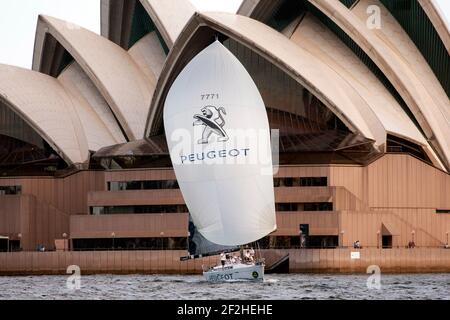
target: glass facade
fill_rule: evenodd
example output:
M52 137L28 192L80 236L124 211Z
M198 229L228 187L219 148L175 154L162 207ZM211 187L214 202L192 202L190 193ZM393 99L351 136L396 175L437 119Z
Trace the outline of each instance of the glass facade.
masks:
M328 178L326 177L300 177L298 178L275 178L274 181L274 186L277 187L326 187L328 184Z
M261 94L267 109L270 127L279 130L280 138L280 165L295 164L327 164L331 163L344 164L365 164L379 154L373 147L373 141L354 133L326 106L310 92L299 83L273 64L248 48L232 39L226 39L224 44L240 61L251 75Z
M368 144L361 148L359 137L348 135L346 139L342 131L328 132L320 131L310 135L296 136L282 136L280 150L292 152L292 149L300 149L309 155L310 159L304 159L300 156L301 163L343 163L354 162L365 165L378 155ZM412 38L429 62L447 93L449 92L449 73L442 70L448 70L441 65L448 65L449 57L430 21L417 1L381 1L396 18ZM275 9L271 16L266 18L263 22L275 29L282 32L292 23L301 18L308 12L315 16L355 53L358 57L377 77L395 98L419 130L423 133L421 127L401 96L385 75L365 52L335 23L312 4L304 0L283 0ZM388 141L388 148L393 152L404 152L409 153L431 164L422 147L417 145L399 146L397 142ZM340 148L340 142L350 139L358 145L345 151ZM339 1L349 8L356 4L356 0L341 0ZM288 164L294 160L293 154L289 159L281 157L281 164ZM328 146L335 150L340 150L332 155L323 152ZM434 41L422 41L429 35ZM438 47L437 53L429 49Z
M276 203L276 211L281 212L289 212L310 211L333 211L333 203L329 202L318 202L316 203Z
M409 141L392 135L388 135L387 140L387 153L407 153L428 163L432 165L432 162L424 151L422 147L414 143Z
M6 137L12 138L37 147L37 148L44 149L44 141L36 131L29 126L21 117L11 110L8 106L4 104L0 101L0 135Z
M56 170L68 167L40 135L7 105L6 101L0 99L0 175L4 176L39 175L53 175Z
M116 182L108 182L108 191L115 191L136 190L147 190L170 189L179 189L178 182L175 180L151 180L147 181L138 181Z
M157 136L103 148L92 155L90 166L94 169L121 169L152 168L167 168L172 167L166 140L165 135L162 134Z
M151 214L174 213L187 213L189 212L186 205L137 205L133 206L95 206L90 208L90 215L123 214Z
M450 99L450 55L439 35L419 1L404 0L399 1L379 0L396 19L415 44L422 54L437 77L448 96Z
M90 207L90 215L128 214L154 214L177 213L189 213L188 209L186 205L135 205L133 206L94 206ZM276 203L276 211L281 212L317 211L333 211L333 202L308 202L306 203Z
M307 1L303 0L305 3L308 11L319 19L325 27L329 29L365 64L393 96L397 101L410 119L423 134L423 132L420 125L402 97L385 74L377 65L355 41L331 19L314 6ZM297 1L295 0L285 0L288 1ZM347 0L343 1L347 3Z
M43 47L44 51L42 53L43 61L46 61L40 67L40 72L51 76L52 77L57 78L64 70L68 66L75 60L71 55L59 42L52 34L46 33Z
M107 187L108 191L117 191L150 190L179 189L178 181L174 180L150 180L146 181L111 181L107 183ZM328 184L328 177L284 177L282 178L274 178L274 187L326 187Z
M167 238L131 238L87 239L73 239L73 247L75 251L94 251L117 250L187 250L187 238L173 237L169 237Z
M0 196L3 195L20 195L22 192L22 187L20 186L0 186Z
M275 11L269 21L266 21L267 25L271 26L271 27L280 32L281 32L287 27L296 19L304 14L305 10L305 5L302 1L298 1L292 0L290 1L284 1Z
M140 1L134 0L135 4L135 9L133 15L131 29L130 37L128 45L128 48L130 48L141 39L148 34L152 32L156 32L160 41L162 47L166 54L168 54L169 50L163 39L161 35L155 26L149 15L143 6Z
M306 236L302 242L300 236L268 236L258 241L258 243L261 249L290 249L297 248L312 249L329 248L327 249L336 248L339 246L339 237L332 235L326 235L322 236Z

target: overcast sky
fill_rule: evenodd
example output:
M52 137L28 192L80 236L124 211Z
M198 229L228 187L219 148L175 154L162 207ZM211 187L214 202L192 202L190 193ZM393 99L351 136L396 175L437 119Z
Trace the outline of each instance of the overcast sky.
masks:
M100 0L3 0L0 5L0 63L9 64L29 68L31 67L37 17L40 13L56 17L82 26L97 33L100 33ZM190 0L200 11L219 11L236 12L243 0ZM447 21L450 21L450 0L436 0L441 4L441 8L447 17Z

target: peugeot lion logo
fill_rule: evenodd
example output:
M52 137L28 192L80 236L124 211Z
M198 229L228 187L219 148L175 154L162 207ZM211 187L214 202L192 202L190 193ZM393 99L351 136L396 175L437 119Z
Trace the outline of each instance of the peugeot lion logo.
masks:
M221 142L225 142L229 140L229 138L227 134L223 128L225 124L224 115L227 115L226 110L222 107L218 108L210 105L205 107L201 109L203 115L194 115L194 119L196 120L193 125L198 126L200 125L205 126L202 136L202 139L198 140L198 144L208 144L210 138L213 133L219 136L218 141Z

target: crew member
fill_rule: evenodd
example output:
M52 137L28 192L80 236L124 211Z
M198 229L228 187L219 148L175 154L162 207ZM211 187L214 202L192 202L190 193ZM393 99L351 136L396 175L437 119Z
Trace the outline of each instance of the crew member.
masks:
M224 252L222 252L220 256L220 258L222 267L223 269L226 263L226 256Z
M244 252L244 255L245 263L247 263L251 262L250 253L250 252L247 248Z
M252 247L249 251L250 262L251 260L252 264L255 260L255 252L253 248Z

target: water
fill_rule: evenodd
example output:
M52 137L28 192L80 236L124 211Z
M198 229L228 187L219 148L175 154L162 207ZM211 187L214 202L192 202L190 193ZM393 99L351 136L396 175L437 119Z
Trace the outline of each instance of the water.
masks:
M67 277L57 276L5 277L0 277L0 300L27 299L37 300L44 299L54 299L61 300L80 299L99 300L104 299L161 300L172 299L176 300L207 299L256 299L260 300L279 299L371 299L433 299L450 300L450 274L415 274L381 275L381 290L368 289L367 284L368 275L334 275L320 274L314 275L300 274L296 275L267 275L264 283L249 283L245 282L233 283L212 284L205 282L201 276L117 275L107 275L85 276L81 277L81 289L73 291L67 288Z

